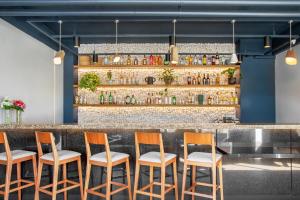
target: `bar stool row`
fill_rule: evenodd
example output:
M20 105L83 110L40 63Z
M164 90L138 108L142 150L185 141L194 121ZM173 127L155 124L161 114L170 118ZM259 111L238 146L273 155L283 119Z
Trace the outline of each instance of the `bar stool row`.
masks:
M94 132L85 132L84 135L86 145L87 163L85 181L85 187L83 187L81 160L81 154L77 152L66 150L57 150L55 143L53 134L50 132L35 132L38 151L38 168L36 161L36 153L31 151L17 150L11 151L9 145L6 134L0 131L0 144L4 144L5 152L0 154L0 164L6 165L6 171L5 184L0 185L0 195L4 195L4 200L8 200L10 192L18 192L18 200L21 200L21 190L35 185L35 200L39 200L39 192L52 196L52 200L56 199L57 194L64 193L64 200L67 200L67 191L79 187L80 191L81 199L86 200L88 195L95 195L109 200L111 196L124 190L128 190L128 199L132 200L130 173L129 155L124 153L110 151L108 139L106 133ZM163 144L162 133L135 132L136 158L135 177L133 199L136 200L137 194L149 196L151 200L157 198L164 200L167 193L174 190L175 194L175 199L178 200L177 161L176 155L171 153L165 153ZM223 200L222 156L215 151L215 142L213 134L209 133L200 133L184 132L184 162L182 188L182 194L181 199L183 200L186 195L191 195L193 200L195 196L209 198L215 200L217 199L217 190L220 190L220 199ZM89 186L91 170L92 166L99 166L107 168L106 183L90 188ZM112 181L112 168L117 165L126 164L127 184ZM212 183L196 182L197 167L211 168ZM34 178L34 181L25 180L21 178L21 163L27 161L32 161ZM53 166L53 183L41 186L42 169L44 165L49 165ZM67 164L72 162L77 162L79 181L77 182L67 179ZM147 166L150 168L149 172L150 184L138 188L141 166ZM211 153L201 152L193 152L188 155L188 144L205 145L211 145ZM140 145L159 145L160 152L150 152L143 154L140 153ZM173 167L173 178L174 182L171 184L166 183L166 167L170 165ZM105 152L97 153L92 155L90 145L105 145ZM196 192L196 186L203 186L212 188L212 194L205 194ZM186 181L188 166L192 171L192 185L186 190ZM161 169L161 182L155 182L153 176L155 167ZM15 163L17 166L17 180L11 182L12 167ZM44 154L42 148L43 143L51 146L53 152ZM63 180L59 181L58 173L61 165L63 169ZM153 194L153 186L160 186L160 194ZM101 193L97 191L102 188L106 188L106 193ZM111 191L112 185L118 186L118 189ZM219 182L217 185L217 168L219 176ZM58 185L63 185L63 189L58 189ZM11 186L17 184L15 188L11 189Z

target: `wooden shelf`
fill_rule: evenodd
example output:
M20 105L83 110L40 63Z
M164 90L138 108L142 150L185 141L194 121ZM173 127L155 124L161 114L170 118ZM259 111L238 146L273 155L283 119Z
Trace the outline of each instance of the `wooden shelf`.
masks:
M77 107L203 107L214 108L212 107L219 108L225 107L232 108L238 108L241 106L239 105L195 105L197 104L183 105L178 104L176 105L164 105L160 104L156 105L129 105L124 104L120 105L114 104L75 104L72 106Z
M240 88L240 86L239 84L231 85L160 85L156 84L150 85L142 84L144 85L121 85L116 84L112 85L101 85L96 88L126 88L130 89L137 88L141 89L140 88L144 89L149 88ZM78 85L74 85L74 88L78 88Z
M74 68L77 69L97 70L98 69L117 69L121 70L132 69L164 69L168 68L177 69L207 69L205 70L212 69L219 69L236 68L240 68L240 65L176 65L172 66L168 65L169 66L163 65L129 65L131 66L123 65L91 65L81 66L75 65Z

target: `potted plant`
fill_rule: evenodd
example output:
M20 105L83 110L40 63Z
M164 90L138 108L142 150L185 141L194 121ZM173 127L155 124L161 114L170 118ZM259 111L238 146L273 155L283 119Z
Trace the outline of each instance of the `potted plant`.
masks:
M97 88L100 84L100 79L98 75L94 72L88 72L90 73L86 73L81 77L79 85L80 89L81 88L87 89L93 92L95 92Z
M26 109L26 104L21 100L13 100L13 107L16 111L16 124L19 125L22 123L22 112L24 112L25 107Z
M159 76L159 80L163 80L166 85L171 85L172 83L175 79L174 70L172 69L164 69L162 73Z
M11 124L12 119L11 121L12 115L11 111L13 108L13 104L11 100L7 97L5 97L2 101L0 106L2 110L3 109L4 110L3 114L4 114L3 118L4 120L4 124Z
M220 74L227 74L228 78L228 84L236 84L236 78L234 76L236 69L234 68L229 68L227 69L221 72L223 73Z

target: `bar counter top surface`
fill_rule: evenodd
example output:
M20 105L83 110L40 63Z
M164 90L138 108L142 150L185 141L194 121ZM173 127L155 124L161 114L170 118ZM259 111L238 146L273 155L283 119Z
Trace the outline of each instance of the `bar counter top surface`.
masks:
M26 129L31 130L54 129L67 130L74 129L116 129L300 129L300 124L250 124L228 123L201 123L201 124L181 122L170 124L166 124L162 123L158 125L149 123L125 123L119 124L121 123L114 123L84 124L35 124L13 125L3 125L5 124L0 125L0 130L5 130Z

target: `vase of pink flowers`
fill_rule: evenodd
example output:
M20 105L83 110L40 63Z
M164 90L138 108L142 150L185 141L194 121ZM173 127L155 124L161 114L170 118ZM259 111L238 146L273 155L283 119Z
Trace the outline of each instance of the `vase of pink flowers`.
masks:
M13 104L11 100L7 97L5 97L2 101L0 105L0 106L3 111L3 120L4 124L11 124L12 122L12 116Z
M22 123L22 114L24 111L26 107L25 103L21 100L13 100L13 108L15 109L16 113L16 124L19 125Z

